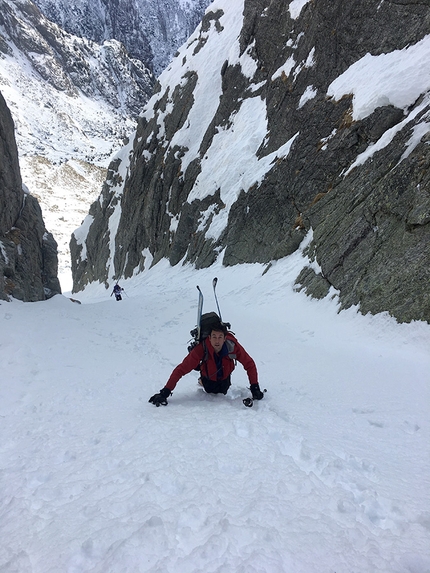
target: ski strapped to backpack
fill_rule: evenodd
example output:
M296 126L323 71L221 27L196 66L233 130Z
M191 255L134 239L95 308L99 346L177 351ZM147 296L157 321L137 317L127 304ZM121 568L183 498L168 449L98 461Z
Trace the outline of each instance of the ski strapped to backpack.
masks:
M202 314L204 298L201 290L199 286L197 286L199 293L197 316L197 323L195 328L190 331L192 338L188 347L188 351L190 351L201 342L208 337L215 326L223 325L228 331L231 327L231 324L227 322L223 322L216 293L216 287L218 279L214 278L212 282L216 304L217 304L218 314L214 312L210 312Z

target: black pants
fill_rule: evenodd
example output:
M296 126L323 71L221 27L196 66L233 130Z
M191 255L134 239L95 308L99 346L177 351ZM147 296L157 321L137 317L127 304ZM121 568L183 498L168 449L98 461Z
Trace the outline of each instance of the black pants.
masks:
M212 393L216 394L221 393L225 395L231 385L230 376L226 379L222 380L213 381L209 379L202 376L201 378L202 382L204 388L207 393Z

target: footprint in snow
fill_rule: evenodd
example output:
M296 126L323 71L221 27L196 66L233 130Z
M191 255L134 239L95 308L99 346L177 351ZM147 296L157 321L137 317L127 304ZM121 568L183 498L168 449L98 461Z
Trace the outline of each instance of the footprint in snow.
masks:
M404 421L402 427L403 431L408 434L413 435L420 430L420 426L417 424L411 423L408 421Z
M375 427L382 428L384 427L384 423L382 422L370 420L368 420L368 421L370 425Z

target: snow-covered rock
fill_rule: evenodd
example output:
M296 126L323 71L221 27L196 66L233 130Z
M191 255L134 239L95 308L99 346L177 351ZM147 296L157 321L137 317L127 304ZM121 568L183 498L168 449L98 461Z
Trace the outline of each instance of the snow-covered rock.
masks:
M35 0L35 2L47 17L72 34L101 43L107 39L116 39L124 45L131 56L140 60L152 69L155 75L159 75L171 60L178 47L188 38L197 26L211 0L73 0Z
M22 182L12 117L4 99L0 92L0 290L0 299L9 301L11 297L25 301L41 301L62 292L57 275L57 245L51 233L47 231L39 204L36 198L29 194Z
M143 112L131 154L122 155L120 169L127 176L113 187L107 184L91 210L92 224L85 223L88 240L79 231L79 243L73 240L74 290L80 289L89 281L110 281L114 277L129 277L165 257L173 265L186 261L199 268L211 265L220 256L224 266L250 262L270 263L294 252L307 232L314 231L310 248L315 263L298 279L298 286L315 296L324 296L332 286L339 290L342 306L360 305L362 312L389 311L400 320L430 319L428 287L430 279L430 148L429 144L430 80L427 67L430 56L430 10L420 2L394 3L366 0L355 5L341 0L249 2L242 0L215 0L207 10L203 21L159 79L158 89Z

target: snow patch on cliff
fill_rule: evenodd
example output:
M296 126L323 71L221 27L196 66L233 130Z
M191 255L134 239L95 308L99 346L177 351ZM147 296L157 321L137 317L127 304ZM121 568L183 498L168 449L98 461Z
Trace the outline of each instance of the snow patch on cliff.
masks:
M354 120L364 119L373 113L377 107L391 105L405 110L416 101L419 96L430 90L430 75L429 71L430 51L430 35L427 35L419 42L402 50L396 50L392 52L374 56L369 53L349 67L346 71L333 81L328 88L327 95L339 100L345 95L353 93L353 109L352 116Z

